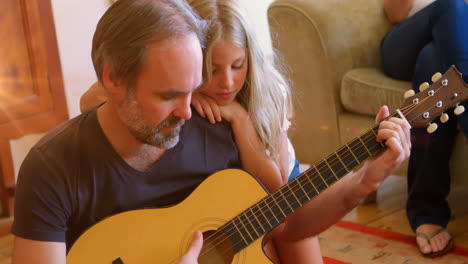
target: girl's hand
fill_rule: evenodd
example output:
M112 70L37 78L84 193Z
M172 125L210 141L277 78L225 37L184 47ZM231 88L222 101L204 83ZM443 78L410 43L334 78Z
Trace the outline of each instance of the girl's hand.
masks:
M220 106L221 114L222 118L231 123L233 123L236 119L240 119L245 118L248 116L247 111L235 100L229 104L224 106Z
M218 105L214 99L201 93L197 92L192 95L192 104L195 109L203 118L207 118L213 124L216 122L220 122L224 119L231 123L237 118L243 118L247 117L247 112L237 101L233 101L227 105L222 106Z
M191 103L197 112L204 118L208 118L209 122L213 124L217 121L217 122L221 122L222 120L220 107L218 105L215 100L199 92L195 92L197 93L193 93Z

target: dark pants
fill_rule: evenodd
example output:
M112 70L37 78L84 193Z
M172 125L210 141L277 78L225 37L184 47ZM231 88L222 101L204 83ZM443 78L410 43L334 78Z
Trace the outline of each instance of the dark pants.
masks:
M382 66L385 73L389 76L394 78L413 82L413 89L417 90L420 84L430 80L432 75L437 72L444 73L450 66L454 65L462 72L464 80L468 83L468 6L464 0L437 0L411 17L394 26L383 39L381 48ZM448 194L450 190L450 178L449 163L458 122L468 137L468 112L458 117L451 113L449 123L439 124L438 130L432 134L428 134L425 129L415 128L411 130L412 140L412 146L408 172L408 193L407 212L409 221L413 230L422 224L435 224L446 227L450 217L450 209L446 200ZM468 111L468 106L466 102L465 107Z

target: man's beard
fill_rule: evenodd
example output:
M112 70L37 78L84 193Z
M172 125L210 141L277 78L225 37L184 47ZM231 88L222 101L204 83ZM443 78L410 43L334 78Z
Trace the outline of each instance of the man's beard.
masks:
M174 147L178 143L181 126L185 123L184 119L171 116L164 120L153 128L143 116L138 106L133 99L126 98L124 102L119 109L119 115L123 123L134 137L142 143L154 146L163 149L169 149ZM176 126L178 127L169 132L164 134L161 130L166 127L170 127Z

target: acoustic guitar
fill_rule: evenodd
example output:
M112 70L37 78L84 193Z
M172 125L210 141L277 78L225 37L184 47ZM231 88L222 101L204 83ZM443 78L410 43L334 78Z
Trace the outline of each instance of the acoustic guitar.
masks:
M273 263L263 252L263 237L291 214L373 155L385 148L384 144L376 141L377 125L376 125L300 175L274 193L269 194L256 178L241 170L233 169L226 169L212 175L196 188L191 195L179 204L166 208L132 210L109 217L99 222L82 234L72 247L67 256L67 264L160 264L175 263L186 251L196 230L201 230L204 235L204 245L199 257L199 264L252 264ZM459 104L468 98L468 85L464 83L460 73L452 66L443 76L439 73L434 75L432 85L425 83L420 86L420 92L415 94L410 91L406 94L405 104L390 117L406 118L413 127L427 127L428 132L433 133L438 125L430 122L442 113L441 122L446 122L447 115L442 112L456 105L455 114L461 114L465 108Z

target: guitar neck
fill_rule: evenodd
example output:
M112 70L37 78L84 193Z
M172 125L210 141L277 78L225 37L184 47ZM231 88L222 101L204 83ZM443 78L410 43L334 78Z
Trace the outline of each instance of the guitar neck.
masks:
M238 252L250 244L263 235L269 232L287 217L340 179L371 156L383 149L385 145L376 141L378 124L358 137L353 139L335 152L315 165L275 192L267 196L240 214L219 229L230 237L235 247L235 252ZM392 117L399 116L395 112Z

